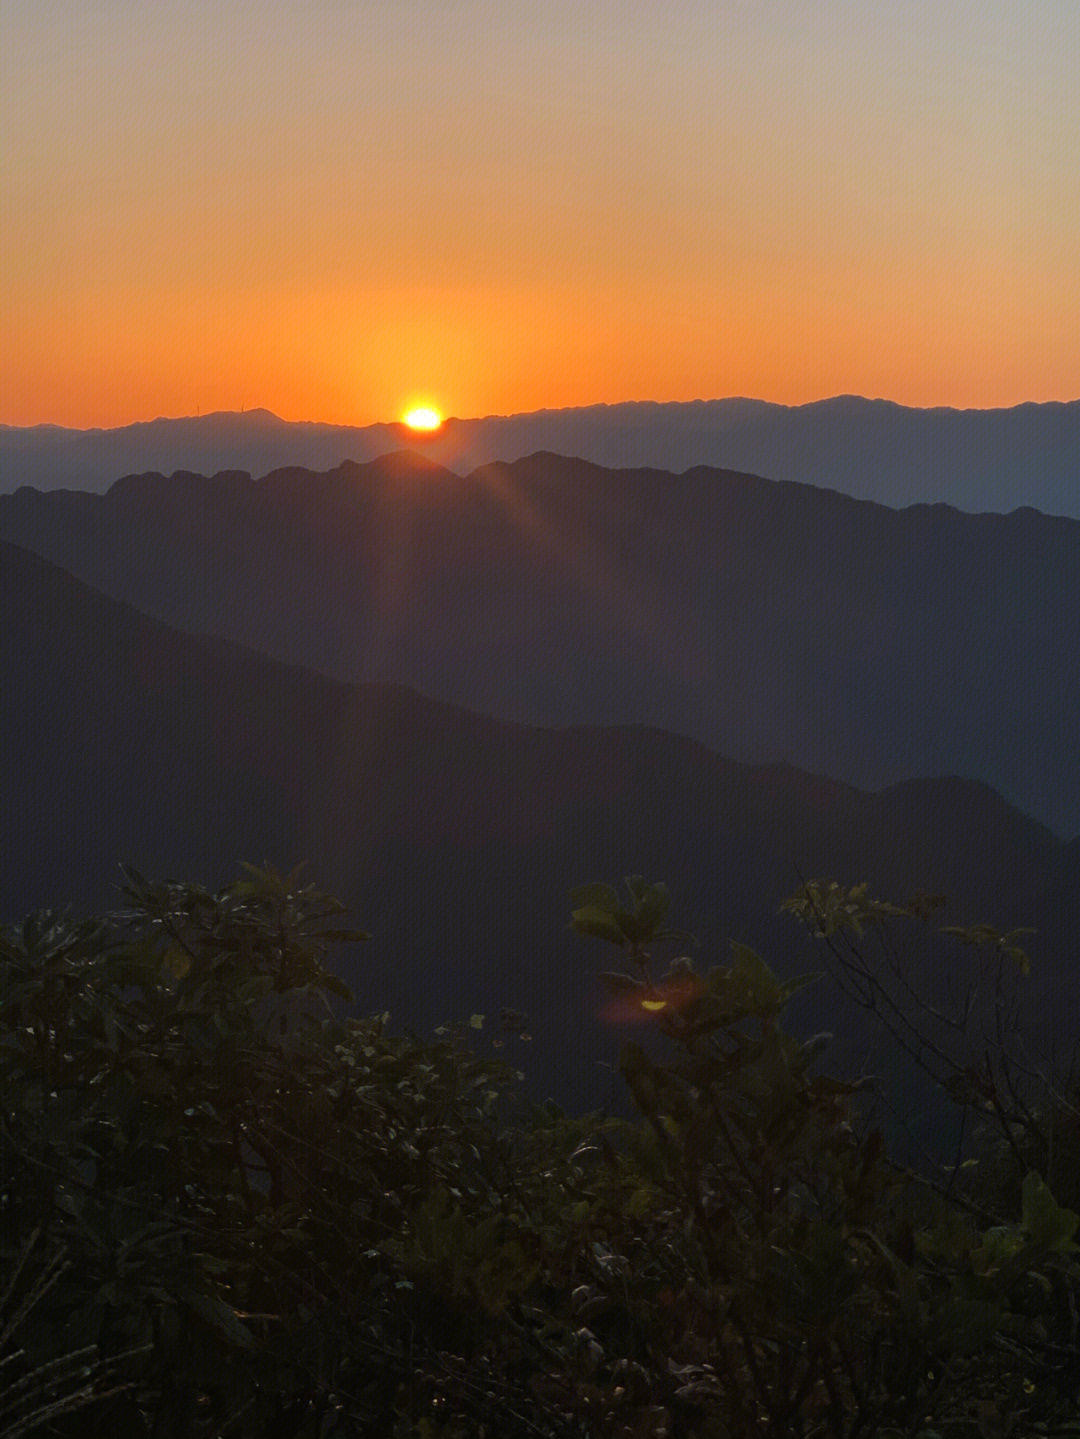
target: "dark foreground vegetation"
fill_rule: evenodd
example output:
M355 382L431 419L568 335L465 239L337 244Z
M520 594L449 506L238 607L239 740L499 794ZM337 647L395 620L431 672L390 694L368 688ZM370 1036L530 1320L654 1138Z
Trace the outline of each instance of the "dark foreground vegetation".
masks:
M1075 1079L1035 1057L1011 1018L1026 959L1014 935L958 930L955 1008L926 1001L904 959L904 931L934 925L931 898L897 909L836 885L808 884L789 902L839 983L892 1033L966 1121L951 1165L912 1170L892 1163L862 1082L821 1073L823 1037L798 1041L781 1027L787 999L803 981L780 981L755 952L738 945L712 969L676 956L690 942L666 929L667 891L634 878L623 896L599 884L574 893L574 927L615 946L621 962L606 978L614 1020L641 1023L620 1064L639 1116L632 1122L524 1104L508 1055L518 1019L474 1017L427 1040L393 1034L386 1017L344 1018L348 993L324 963L330 948L365 938L344 926L339 905L293 876L252 870L222 893L127 875L127 910L85 922L38 913L0 939L0 1145L0 1435L76 1439L518 1439L526 1435L607 1439L1004 1439L1080 1433L1080 1270L1076 1236L1080 1126Z

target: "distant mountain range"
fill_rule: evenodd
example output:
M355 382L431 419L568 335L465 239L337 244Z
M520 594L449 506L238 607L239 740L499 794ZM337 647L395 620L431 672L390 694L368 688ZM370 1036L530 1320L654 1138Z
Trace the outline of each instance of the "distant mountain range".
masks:
M998 410L911 409L886 401L843 396L795 407L737 398L683 403L633 403L447 421L440 433L423 441L428 456L461 474L492 461L512 461L544 449L611 467L649 466L676 471L705 464L830 488L892 506L941 501L969 511L1008 511L1025 506L1080 519L1080 401L1023 405ZM161 419L111 430L78 431L50 426L0 428L0 492L31 485L44 489L70 487L100 492L123 474L150 470L212 472L237 469L260 475L285 466L330 469L348 460L362 463L415 440L397 423L354 427L285 422L264 409L177 419Z
M212 633L346 681L405 683L439 699L531 725L644 723L690 737L740 761L784 761L866 787L948 773L982 780L1063 836L1080 834L1080 662L1080 522L1027 511L972 516L942 505L895 510L821 489L714 469L613 471L549 454L482 467L463 478L420 456L396 452L365 465L347 464L325 474L286 468L256 482L244 473L127 476L103 494L25 490L0 498L0 536L63 565L91 585L183 630Z
M179 633L92 589L27 550L0 543L0 605L16 622L0 627L0 793L0 919L12 919L43 903L71 902L77 911L118 903L116 861L122 856L152 875L224 883L242 858L285 866L303 857L313 878L351 904L375 936L346 971L365 1011L389 1007L399 1028L486 1013L485 1045L504 1005L526 1012L534 1041L508 1040L505 1055L528 1072L534 1090L576 1105L601 1103L610 1093L616 1037L602 1021L595 969L610 967L599 946L568 934L568 888L637 871L672 884L678 921L701 935L703 962L723 962L729 936L755 943L784 974L814 968L813 946L775 907L803 875L833 874L901 900L922 885L951 895L950 918L1039 923L1032 999L1044 1005L1045 1031L1069 1031L1080 995L1075 955L1075 893L1080 847L1063 843L980 784L953 779L920 781L869 794L783 766L747 768L690 741L645 728L551 730L508 724L434 702L400 686L349 686L222 641ZM880 1036L826 987L804 991L803 1023L836 1031L841 1052L882 1052Z

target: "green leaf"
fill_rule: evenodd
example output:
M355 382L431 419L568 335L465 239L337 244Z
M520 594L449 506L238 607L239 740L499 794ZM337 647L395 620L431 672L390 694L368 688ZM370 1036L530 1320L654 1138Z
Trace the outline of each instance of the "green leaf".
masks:
M320 987L336 995L346 1001L351 1003L354 999L354 995L347 984L335 975L327 973L320 977Z
M824 977L825 971L815 971L794 977L782 983L781 992L784 999L790 998L794 993Z
M625 947L628 938L624 929L617 918L606 910L594 905L587 905L573 912L571 918L571 926L577 933L606 940L621 947Z
M164 955L162 962L164 967L175 979L180 980L184 979L192 969L192 960L190 955L180 944L174 943L169 946Z
M754 1014L760 1011L774 1011L782 1008L784 997L782 987L773 972L757 952L748 946L738 942L732 942L732 950L734 955L733 976L745 986L746 1001Z
M620 906L619 898L613 887L600 883L593 883L571 889L570 898L575 908L595 907L610 913L617 911Z
M648 919L653 926L658 926L670 909L671 901L670 894L665 884L660 883L648 887L640 897L636 896L639 902L642 916Z
M1077 1247L1072 1241L1080 1220L1075 1212L1058 1206L1049 1189L1036 1171L1030 1171L1025 1178L1022 1187L1022 1223L1034 1245L1052 1250L1073 1250Z

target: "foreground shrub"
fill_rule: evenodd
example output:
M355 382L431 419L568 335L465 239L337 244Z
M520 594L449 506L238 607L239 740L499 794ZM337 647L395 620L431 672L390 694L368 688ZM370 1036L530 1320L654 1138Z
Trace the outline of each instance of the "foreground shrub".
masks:
M812 977L781 983L753 950L735 944L732 963L699 974L685 956L655 977L652 951L666 939L667 890L634 878L626 901L603 885L577 891L574 926L620 948L627 965L604 978L622 1004L649 1012L674 1049L674 1058L659 1061L634 1042L624 1046L621 1067L645 1126L631 1134L627 1169L641 1185L628 1199L630 1222L606 1231L608 1277L597 1280L600 1350L621 1343L617 1365L636 1361L652 1374L671 1374L663 1397L674 1431L698 1435L899 1435L943 1425L950 1433L1036 1432L1030 1425L1079 1415L1075 1322L1066 1336L1059 1321L1075 1311L1077 1214L1059 1207L1037 1172L1027 1172L1014 1222L983 1225L890 1163L880 1132L857 1132L850 1119L858 1084L813 1074L818 1044L797 1042L778 1025L788 998ZM1052 1329L1070 1352L1065 1364L1050 1359Z
M684 957L656 974L656 951L669 943L666 889L631 879L626 900L604 885L575 892L574 927L617 946L624 966L605 979L624 1015L644 1020L641 1043L626 1043L620 1064L640 1118L630 1123L525 1106L508 1066L473 1052L469 1025L425 1040L391 1035L386 1016L338 1018L330 1001L350 996L324 964L330 945L363 943L334 902L297 878L253 869L220 893L128 875L125 912L78 924L52 912L32 917L0 940L0 1083L3 1087L0 1373L9 1380L3 1432L166 1439L584 1435L628 1439L859 1436L1035 1434L1079 1412L1067 1319L1075 1312L1077 1215L1059 1206L1035 1169L1023 1175L1016 1213L989 1224L890 1164L883 1139L854 1122L858 1085L817 1074L818 1046L789 1037L779 1025L789 996L810 977L782 984L749 948L702 974Z

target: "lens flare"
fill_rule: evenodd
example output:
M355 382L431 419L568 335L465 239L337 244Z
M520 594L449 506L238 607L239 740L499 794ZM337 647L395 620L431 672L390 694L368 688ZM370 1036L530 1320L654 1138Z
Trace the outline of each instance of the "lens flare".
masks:
M699 975L688 976L661 980L651 988L651 992L613 996L601 1007L600 1016L605 1022L622 1025L647 1023L668 1009L677 1013L703 992L704 985Z

